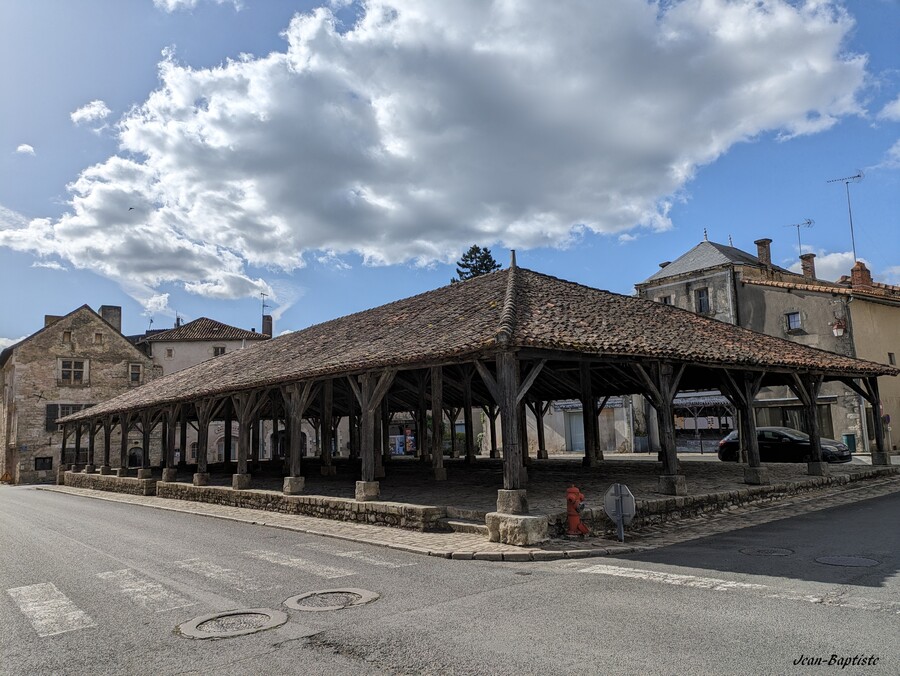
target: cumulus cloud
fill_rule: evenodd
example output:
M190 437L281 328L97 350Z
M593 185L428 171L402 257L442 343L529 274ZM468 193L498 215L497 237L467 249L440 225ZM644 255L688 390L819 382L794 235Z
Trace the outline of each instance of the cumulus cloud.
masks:
M895 169L900 168L900 138L886 152L881 162L868 168L869 170L886 169Z
M110 115L111 111L103 100L94 100L71 113L70 118L74 124L79 125L104 119Z
M896 99L885 105L877 115L878 119L894 121L900 121L900 94Z
M13 339L9 338L0 337L0 350L2 350L23 340L24 340L25 336Z
M736 144L770 132L786 138L820 131L861 110L855 97L866 76L866 57L845 53L844 44L854 22L838 4L821 0L688 0L647 3L620 0L549 3L472 2L422 3L411 0L372 0L362 5L356 24L344 28L327 6L295 17L285 31L286 49L260 58L245 56L213 68L191 68L167 53L160 65L160 87L118 123L121 154L83 171L71 185L71 209L55 222L39 220L0 235L0 245L56 255L132 285L146 298L166 283L181 283L192 292L218 298L255 295L271 287L247 272L249 268L289 271L315 260L335 264L347 253L359 253L367 264L453 262L470 243L519 248L567 245L586 232L620 234L638 226L658 231L670 227L668 208L700 166L713 161ZM163 9L190 8L194 0L156 0Z
M849 275L855 262L852 251L844 252L827 252L821 249L815 250L804 246L804 252L816 253L815 264L817 279L829 281L837 281L842 275ZM787 268L793 272L802 273L802 264L798 260ZM863 258L857 258L869 266L869 261Z
M35 151L32 145L26 144L21 144L17 146L17 147L15 152L20 154L35 155Z
M157 8L169 13L181 10L191 10L195 8L201 0L153 0L154 4ZM228 4L232 4L236 10L240 10L243 6L241 0L213 0L217 5Z
M37 261L31 264L31 268L41 268L62 271L67 271L67 268L59 263L54 261Z
M900 285L900 265L892 266L886 269L884 273L885 281L889 284L896 285Z

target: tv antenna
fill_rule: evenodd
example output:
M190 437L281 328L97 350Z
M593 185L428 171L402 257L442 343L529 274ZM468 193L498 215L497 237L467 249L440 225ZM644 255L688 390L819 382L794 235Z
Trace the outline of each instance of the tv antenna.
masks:
M857 183L864 179L864 172L858 169L856 174L852 176L832 179L825 182L830 183L842 182L845 184L847 199L849 220L851 236L852 252L853 250L854 263L857 262L854 231L852 217L852 213L849 189L850 182Z
M263 317L266 313L266 309L272 307L266 303L267 296L269 295L264 292L260 292L262 312Z
M791 224L784 227L793 227L797 229L798 245L798 253L802 254L802 247L800 235L800 228L811 228L815 224L814 220L808 218L803 221L799 223Z
M153 319L150 315L148 328L147 331L149 332L151 330L153 322Z

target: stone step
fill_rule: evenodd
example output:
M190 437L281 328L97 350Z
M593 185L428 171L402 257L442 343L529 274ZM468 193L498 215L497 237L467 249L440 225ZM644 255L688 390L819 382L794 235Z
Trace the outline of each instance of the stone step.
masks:
M488 529L485 523L472 520L453 518L445 518L439 520L439 524L452 531L458 533L480 534L488 537Z

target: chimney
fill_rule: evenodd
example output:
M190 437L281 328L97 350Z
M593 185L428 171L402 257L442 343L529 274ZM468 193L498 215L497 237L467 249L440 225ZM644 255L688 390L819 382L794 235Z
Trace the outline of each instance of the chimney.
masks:
M660 263L659 264L659 268L662 269L666 267L671 264L671 261L665 261Z
M262 316L262 332L263 334L271 337L273 334L273 320L272 316L267 314Z
M858 261L851 270L851 287L854 289L871 290L873 287L873 282L870 271L862 261Z
M104 305L100 307L99 312L100 316L114 328L117 332L121 333L121 321L122 311L121 306L114 306Z
M800 255L803 276L808 279L815 280L816 276L815 265L814 260L816 256L814 253L808 253Z
M771 254L770 247L772 240L768 238L763 238L753 242L757 245L759 262L766 267L771 267Z
M45 328L49 326L62 318L62 316L56 315L44 315L44 326Z

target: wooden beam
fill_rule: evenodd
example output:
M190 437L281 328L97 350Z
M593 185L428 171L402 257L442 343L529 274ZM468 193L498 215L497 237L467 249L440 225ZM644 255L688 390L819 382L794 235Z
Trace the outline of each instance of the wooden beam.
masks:
M531 368L519 387L516 398L517 404L521 402L524 397L533 384L547 362L547 359L543 359L535 365L531 367Z

